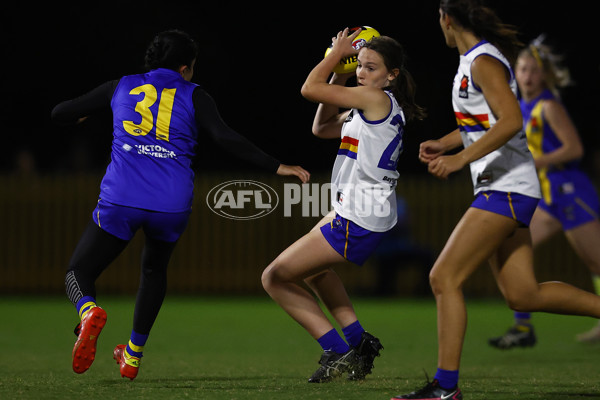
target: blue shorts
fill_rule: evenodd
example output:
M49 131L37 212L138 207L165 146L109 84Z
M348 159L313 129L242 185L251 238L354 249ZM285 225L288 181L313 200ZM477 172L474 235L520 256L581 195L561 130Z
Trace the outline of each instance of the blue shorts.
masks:
M472 207L488 211L514 219L522 226L528 227L539 202L539 199L512 192L490 191L480 191L471 205Z
M104 201L100 199L97 204L92 217L95 223L103 230L123 240L131 240L139 228L142 228L147 236L157 240L168 242L173 242L177 241L186 228L189 219L190 211L178 213L169 213L153 211L117 205Z
M540 202L539 207L561 222L563 230L569 230L583 224L599 218L600 212L600 202L597 193L593 184L583 172L575 171L566 171L549 174L551 185L551 196L548 203L544 198Z
M362 228L353 222L342 217L336 213L335 218L330 223L323 225L320 229L325 238L332 247L341 255L346 259L358 265L362 265L375 250L383 239L387 236L388 232L375 232Z

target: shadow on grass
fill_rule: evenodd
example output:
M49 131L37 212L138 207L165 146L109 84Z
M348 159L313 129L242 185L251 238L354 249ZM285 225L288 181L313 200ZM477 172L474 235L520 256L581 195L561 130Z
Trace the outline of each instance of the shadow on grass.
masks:
M538 391L519 391L518 394L513 391L494 391L493 393L482 391L475 391L471 390L467 392L473 396L478 395L477 398L504 399L518 398L520 400L554 400L576 398L587 398L600 399L600 393L587 393L548 391L550 392ZM484 396L486 397L479 397Z
M106 386L112 386L128 384L142 386L148 389L175 389L244 390L263 390L275 392L292 389L310 392L317 391L345 391L350 390L354 392L389 391L389 392L402 391L394 380L386 379L380 380L374 379L357 382L342 378L326 383L309 383L304 379L300 379L296 376L260 376L197 376L136 379L134 383L125 378L117 379L105 379L98 382Z
M171 385L179 383L191 382L206 383L236 382L253 381L260 381L271 382L274 380L281 380L288 383L298 378L295 376L279 376L275 377L259 376L196 376L198 377L188 376L184 377L168 377L151 379L153 378L139 378L132 382L128 379L124 378L116 379L105 379L100 381L102 384L109 385L121 384L123 382L135 384L164 384ZM176 385L177 388L184 388L184 386Z

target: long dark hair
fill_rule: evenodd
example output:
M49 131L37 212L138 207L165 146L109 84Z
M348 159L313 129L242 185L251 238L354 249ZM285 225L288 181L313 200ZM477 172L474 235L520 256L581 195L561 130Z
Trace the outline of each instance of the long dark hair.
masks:
M385 36L379 36L372 39L364 45L364 47L373 50L382 56L386 68L390 71L397 68L399 72L398 76L393 80L388 88L392 93L403 110L407 120L418 119L424 119L426 115L424 108L416 104L415 99L416 89L416 85L411 75L405 66L406 57L404 49L395 39Z
M498 48L509 61L513 65L523 44L518 38L518 31L514 26L503 23L493 10L488 7L480 0L440 0L440 8L442 12L449 15L459 24L464 28L472 32L477 36L488 41Z
M179 30L169 30L157 34L147 48L145 56L145 69L150 70L160 68L164 68L176 70L183 65L191 66L198 53L198 46L191 36L184 32Z

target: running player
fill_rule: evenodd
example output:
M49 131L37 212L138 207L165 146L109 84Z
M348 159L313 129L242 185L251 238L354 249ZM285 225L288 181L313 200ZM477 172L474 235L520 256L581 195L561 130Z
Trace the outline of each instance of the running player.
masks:
M399 174L396 169L399 156L402 150L404 127L408 120L423 117L424 111L414 103L415 87L411 76L405 68L404 49L393 39L385 36L374 38L358 52L357 86L345 86L351 74L333 75L328 83L328 76L343 57L357 53L352 44L360 29L349 36L346 29L333 38L332 50L309 74L302 88L303 97L319 104L313 124L313 133L320 138L342 138L332 173L331 201L334 211L323 218L312 230L281 253L265 270L262 277L263 286L272 298L319 343L323 351L317 371L310 377L309 382L326 382L347 372L349 380L361 380L371 372L375 358L383 347L378 339L364 329L359 322L342 282L332 268L332 264L352 262L361 266L397 222L395 188ZM311 293L301 286L302 280L316 294L342 329L346 341L339 335ZM340 114L340 108L347 109Z
M167 31L158 34L147 48L145 59L147 73L127 76L105 83L81 97L58 104L52 112L52 120L61 123L75 123L101 109L112 107L114 136L110 163L102 180L98 203L70 261L65 281L67 294L82 320L75 330L78 337L73 350L73 369L77 374L88 370L95 358L97 340L107 320L106 312L96 304L95 280L125 248L137 230L142 229L146 235L141 264L141 279L135 305L132 334L127 345L118 345L113 352L122 376L133 379L137 376L145 343L163 302L167 286L167 265L179 237L185 230L191 210L194 175L191 164L201 133L207 133L221 146L239 157L280 175L296 175L305 183L310 176L302 167L285 165L263 152L223 122L211 97L198 85L191 83L198 47L190 36L180 31Z
M579 166L584 150L576 128L560 100L559 89L570 84L570 76L567 69L559 63L563 59L553 52L551 48L543 43L544 36L540 36L521 51L516 63L515 73L521 96L520 102L528 144L534 158L542 190L542 198L532 219L530 227L534 248L559 232L563 232L576 253L591 271L596 283L600 274L600 207L597 193L590 179ZM489 339L490 345L502 349L532 346L537 342L531 320L531 314L526 312L514 312L515 323L504 335ZM577 336L578 340L585 342L600 341L600 322L589 331ZM599 294L600 285L595 292Z
M434 176L444 179L469 164L474 188L475 199L455 228L435 263L429 276L437 306L438 342L438 368L433 380L417 391L393 399L463 399L458 385L460 360L465 333L467 316L462 289L464 282L482 264L489 261L500 290L511 308L516 311L539 311L600 317L600 297L561 282L538 283L534 276L532 244L528 226L541 196L540 187L533 158L528 149L520 108L516 97L517 87L511 66L517 56L519 45L515 30L502 23L493 11L476 0L441 0L439 12L439 22L448 46L458 50L460 60L452 91L452 100L458 128L440 139L427 141L421 144L419 156ZM451 156L444 153L461 146L465 147Z

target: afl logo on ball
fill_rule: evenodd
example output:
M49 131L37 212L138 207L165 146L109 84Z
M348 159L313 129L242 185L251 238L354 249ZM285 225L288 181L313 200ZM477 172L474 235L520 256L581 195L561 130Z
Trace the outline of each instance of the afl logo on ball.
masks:
M367 42L364 38L359 38L352 42L352 47L356 50L360 50Z
M216 214L226 218L240 220L248 220L260 218L274 211L278 204L279 199L277 193L269 186L260 182L249 180L234 180L219 184L211 189L206 198L207 206Z

